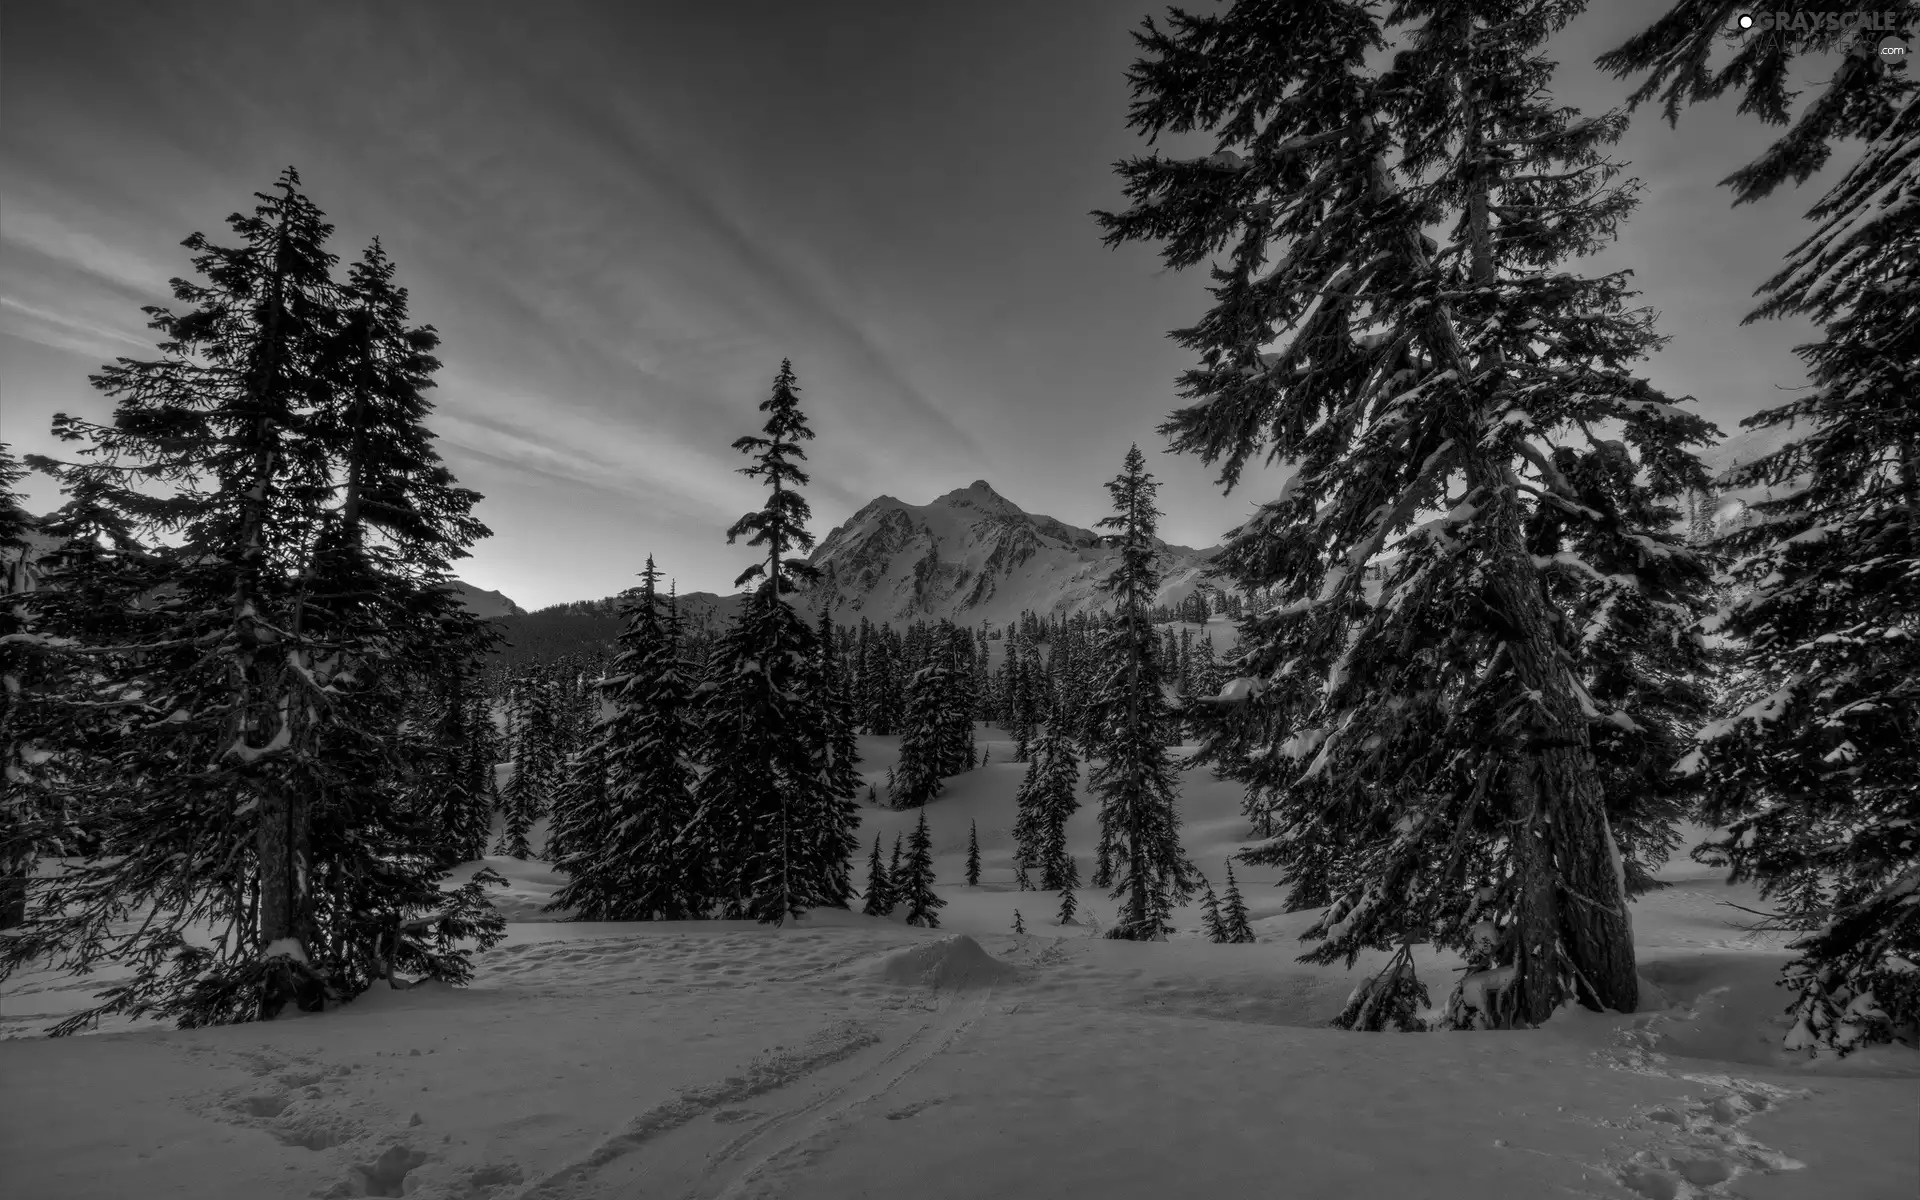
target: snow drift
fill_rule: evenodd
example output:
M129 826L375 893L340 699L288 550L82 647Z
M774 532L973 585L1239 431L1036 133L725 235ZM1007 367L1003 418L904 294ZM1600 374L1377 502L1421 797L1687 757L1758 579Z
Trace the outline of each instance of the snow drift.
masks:
M962 991L977 990L1016 980L1019 974L1016 968L991 956L972 938L965 935L955 935L888 956L883 962L881 974L889 982L904 985L923 985L945 990Z

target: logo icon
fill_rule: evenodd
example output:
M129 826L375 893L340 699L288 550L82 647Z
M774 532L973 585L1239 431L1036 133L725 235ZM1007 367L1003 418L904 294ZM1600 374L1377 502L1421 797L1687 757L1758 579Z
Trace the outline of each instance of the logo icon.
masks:
M1881 63L1888 66L1904 66L1909 47L1905 39L1897 35L1888 35L1881 40L1878 47L1878 57Z

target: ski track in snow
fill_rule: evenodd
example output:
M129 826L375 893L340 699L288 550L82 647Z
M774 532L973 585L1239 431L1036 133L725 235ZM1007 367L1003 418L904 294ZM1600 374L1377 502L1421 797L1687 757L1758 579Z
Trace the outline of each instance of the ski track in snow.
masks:
M590 1188L556 1191L529 1189L520 1200L550 1200L645 1195L673 1195L689 1200L743 1200L779 1193L781 1180L823 1154L843 1131L908 1078L969 1033L987 1010L988 998L984 995L965 999L947 996L937 1006L937 1016L896 1041L864 1032L798 1072L777 1074L765 1088L718 1088L699 1093L686 1120L675 1121L672 1135L643 1150L617 1172L598 1170ZM749 1099L775 1098L808 1082L817 1088L810 1096L774 1106L772 1112L721 1107ZM730 1126L747 1122L749 1127L728 1137ZM695 1115L711 1116L712 1124L692 1123Z

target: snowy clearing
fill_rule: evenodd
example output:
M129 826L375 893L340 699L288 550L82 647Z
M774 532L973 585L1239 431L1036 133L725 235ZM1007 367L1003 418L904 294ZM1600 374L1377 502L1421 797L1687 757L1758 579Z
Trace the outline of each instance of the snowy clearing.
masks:
M373 992L332 1014L197 1031L131 1029L56 1041L27 1037L101 984L41 974L10 980L0 1001L1 1157L10 1195L64 1198L386 1196L547 1200L625 1197L1342 1197L1911 1198L1919 1182L1920 1054L1899 1045L1813 1060L1782 1051L1781 935L1747 933L1756 896L1683 858L1663 872L1673 885L1635 905L1646 1011L1630 1016L1566 1012L1538 1032L1358 1035L1325 1028L1359 975L1294 963L1310 914L1283 914L1269 875L1238 867L1260 942L1217 946L1199 938L1197 906L1179 913L1180 937L1158 945L1098 939L1115 906L1092 888L1078 893L1085 925L1055 925L1056 897L1015 891L1008 859L1019 766L1005 740L990 740L992 763L956 780L928 810L946 907L938 931L834 911L779 929L729 922L606 924L555 922L537 910L560 881L540 863L487 859L511 879L509 941L482 958L473 988ZM1190 773L1182 804L1188 851L1217 884L1226 854L1247 841L1237 788ZM978 820L986 873L978 888L959 883L969 820ZM919 814L866 810L864 842L907 828ZM894 739L862 738L863 770L877 780L895 753ZM1090 805L1068 827L1083 862L1095 839ZM1451 985L1450 963L1420 961L1436 998ZM1017 908L1031 933L1009 933Z

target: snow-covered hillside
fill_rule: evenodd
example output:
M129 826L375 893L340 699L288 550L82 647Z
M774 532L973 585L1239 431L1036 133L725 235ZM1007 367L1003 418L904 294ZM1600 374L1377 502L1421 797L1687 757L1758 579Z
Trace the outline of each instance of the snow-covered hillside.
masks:
M1792 484L1738 488L1727 487L1719 482L1726 473L1774 452L1792 438L1805 435L1807 429L1774 428L1739 430L1716 445L1701 452L1700 456L1718 489L1714 514L1715 528L1724 531L1740 521L1750 520L1747 507L1751 502L1791 491Z

